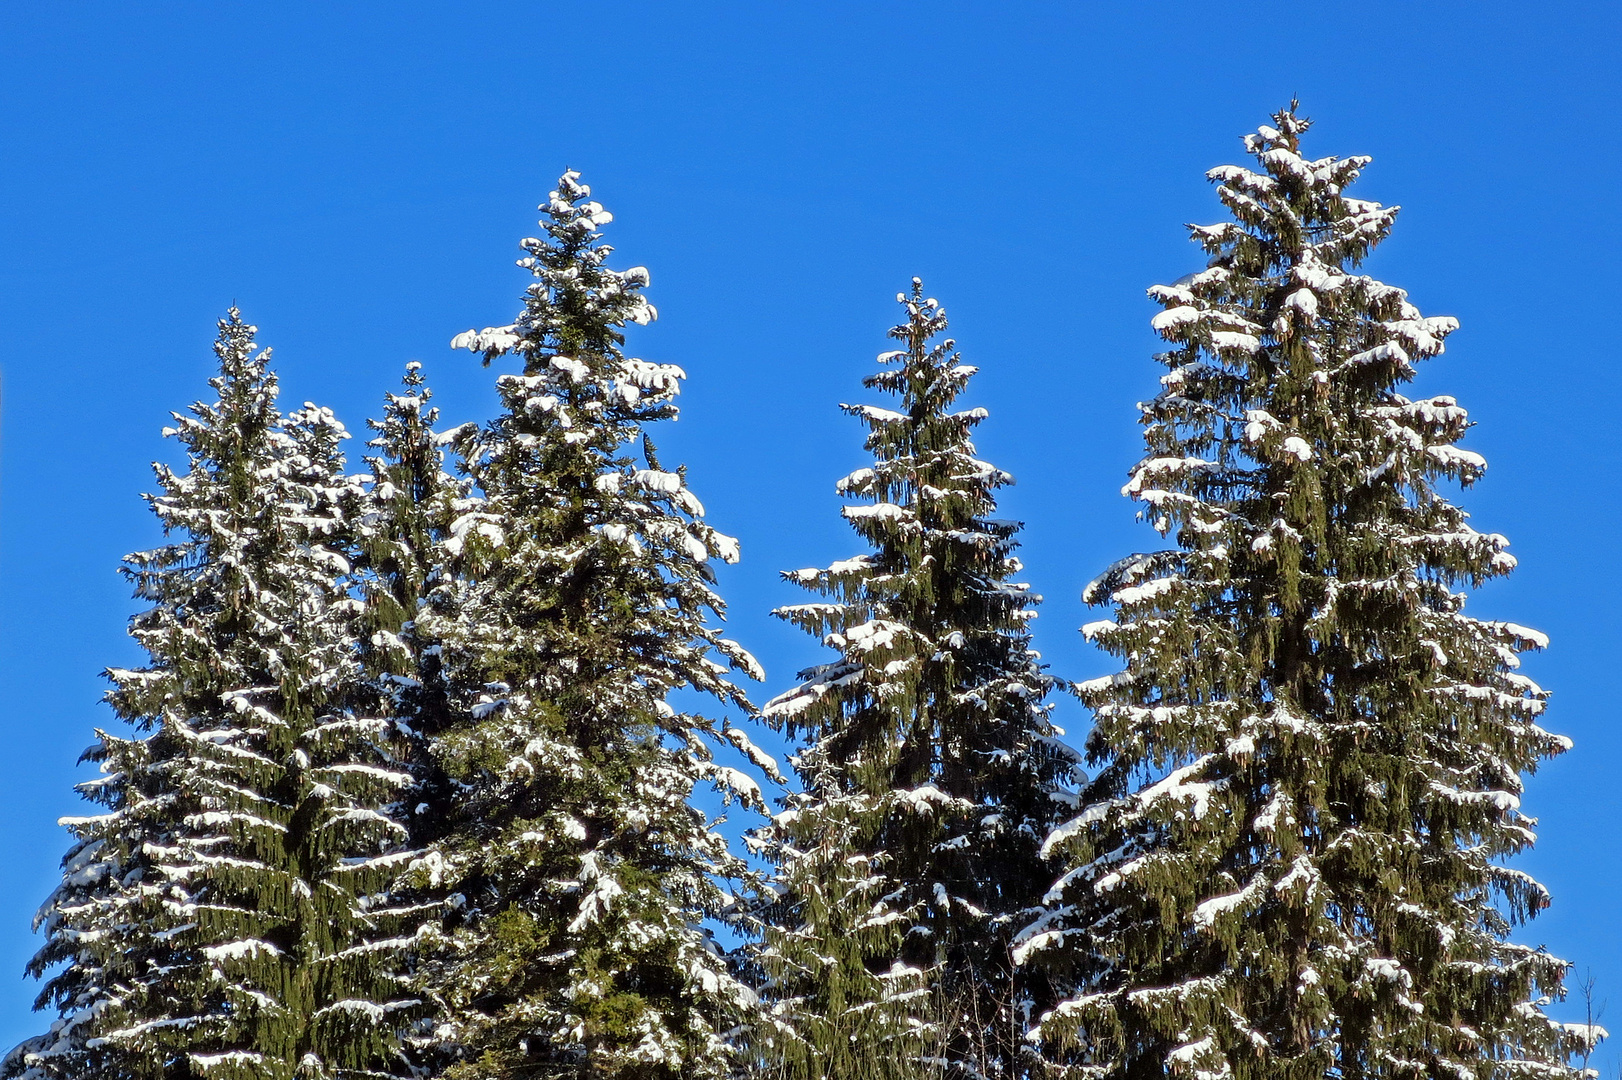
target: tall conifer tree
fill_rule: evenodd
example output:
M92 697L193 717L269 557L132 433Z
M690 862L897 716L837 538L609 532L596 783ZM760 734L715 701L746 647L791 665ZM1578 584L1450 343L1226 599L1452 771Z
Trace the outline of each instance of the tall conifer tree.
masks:
M1303 158L1298 141L1309 125L1291 106L1244 141L1257 167L1222 166L1209 174L1233 220L1191 230L1210 257L1209 268L1150 293L1164 308L1153 325L1169 345L1160 395L1142 406L1147 452L1125 488L1177 548L1118 562L1086 595L1115 611L1084 631L1126 667L1081 687L1098 718L1087 752L1098 770L1085 811L1049 838L1068 868L1023 944L1027 962L1084 988L1042 1020L1038 1034L1052 1045L1070 1044L1076 1076L1247 1078L1561 1077L1582 1033L1552 1023L1542 1005L1560 992L1565 962L1509 940L1510 929L1548 904L1544 888L1503 861L1532 843L1534 821L1521 813L1522 776L1569 743L1537 726L1546 694L1518 671L1520 652L1546 644L1538 632L1465 614L1467 589L1513 568L1504 536L1476 531L1446 493L1481 477L1484 460L1456 445L1469 424L1451 397L1410 400L1399 392L1457 324L1421 315L1402 292L1354 270L1391 228L1397 210L1345 195L1368 158Z
M1056 739L1045 698L1054 686L1031 647L1027 626L1038 598L1015 580L1017 523L995 519L995 491L1012 477L977 458L971 436L985 409L953 410L975 369L960 362L943 311L914 278L911 294L897 295L907 317L889 332L904 347L878 357L882 369L863 385L897 396L900 411L869 405L843 406L867 426L874 463L841 480L839 492L858 500L843 513L872 550L824 569L791 572L786 577L830 599L776 612L839 651L839 658L801 673L801 684L768 704L763 714L809 744L795 761L805 784L765 835L781 864L781 898L760 952L783 1027L770 1051L784 1061L786 1075L809 1080L931 1076L991 1078L1028 1075L1023 1036L1034 1009L1051 1004L1043 978L1018 976L1011 965L1011 938L1031 917L1052 877L1038 847L1059 818L1074 755Z
M328 411L309 407L283 419L276 407L277 381L234 308L220 324L216 404L199 403L170 430L188 451L188 472L157 466L161 493L148 499L174 543L125 560L137 596L153 606L133 619L130 631L151 658L146 668L109 671L113 711L137 729L132 738L102 732L87 755L105 774L80 789L108 812L67 821L77 840L64 861L64 879L38 916L47 939L29 970L48 979L39 1003L60 1013L50 1032L15 1049L4 1064L8 1077L85 1079L379 1077L399 1071L393 1030L405 1001L394 965L396 912L378 896L408 854L398 850L404 830L388 813L406 779L374 747L384 722L353 707L359 685L341 537L354 490L343 477L339 442L346 435Z
M715 764L709 750L720 725L668 701L676 690L691 689L723 705L745 703L727 669L756 673L754 661L709 623L722 606L711 589L708 559L735 560L736 544L707 526L682 472L662 467L647 428L675 416L681 369L628 357L622 349L626 324L647 324L656 314L642 295L646 270L613 271L599 229L612 219L571 171L543 207L545 237L525 240L523 266L535 275L517 323L459 336L455 342L492 360L515 356L523 370L497 379L505 412L486 429L464 431L459 444L482 498L453 521L451 539L465 579L465 605L442 635L447 680L475 694L433 741L434 764L451 782L447 835L435 846L458 907L449 957L433 992L449 1008L447 1039L462 1057L454 1076L719 1078L733 1067L726 1034L746 1017L754 1002L703 925L731 902L719 882L746 872L714 827L687 802L697 782L734 780L758 801L751 780Z
M454 722L454 691L447 685L441 634L456 617L462 592L451 528L457 518L479 504L467 480L448 471L443 436L434 429L439 414L418 362L408 363L401 393L387 395L383 420L367 422L374 431L355 537L367 608L360 643L379 711L392 720L395 750L413 771L414 782L403 807L413 835L412 846L425 849L442 833L451 798L447 779L434 768L430 751L433 737ZM398 887L411 892L409 880Z
M439 416L419 363L408 363L401 393L387 395L383 420L367 422L376 433L368 447L374 451L355 535L367 589L368 618L362 643L379 683L378 692L408 739L423 737L446 722L447 702L440 675L441 666L432 629L437 607L448 607L456 593L448 541L450 525L468 501L468 483L448 473L441 436L433 428Z
M386 745L413 780L400 803L400 818L409 828L408 848L419 853L391 884L390 896L412 941L402 954L412 972L412 990L424 996L403 1036L416 1074L430 1073L453 1058L454 1048L444 1045L450 1030L445 1004L437 989L448 893L441 854L434 850L452 819L459 788L435 763L434 739L458 721L456 702L470 698L448 682L441 637L460 611L464 581L457 568L451 525L478 503L467 480L448 472L444 437L434 429L439 416L419 363L408 363L401 392L387 395L383 419L367 423L375 431L355 527L356 565L365 602L359 644L373 709L391 722Z

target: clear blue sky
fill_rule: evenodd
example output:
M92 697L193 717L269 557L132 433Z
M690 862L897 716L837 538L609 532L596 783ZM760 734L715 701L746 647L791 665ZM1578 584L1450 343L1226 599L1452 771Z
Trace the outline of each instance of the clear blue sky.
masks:
M526 278L511 264L558 172L577 167L612 212L619 265L648 265L660 321L633 341L644 356L681 363L691 376L682 419L663 438L720 527L742 538L745 561L722 577L736 635L762 658L774 693L819 652L766 610L795 596L775 572L854 554L831 485L862 460L858 425L840 415L897 315L892 295L917 273L946 306L965 356L983 368L970 397L991 410L979 448L1020 480L1004 509L1024 521L1028 576L1047 597L1037 637L1059 674L1084 678L1107 669L1079 640L1081 586L1106 563L1156 541L1117 492L1139 448L1133 403L1156 388L1146 288L1202 265L1180 226L1221 217L1203 172L1240 156L1238 138L1295 94L1317 122L1306 151L1375 156L1357 194L1407 208L1369 269L1463 326L1420 379L1420 392L1455 394L1480 423L1465 444L1489 458L1489 477L1463 499L1480 529L1507 533L1523 569L1479 595L1473 610L1544 629L1554 642L1527 670L1556 693L1548 723L1578 744L1534 781L1528 809L1542 817L1542 844L1520 863L1553 887L1555 907L1519 935L1593 971L1622 1028L1622 785L1612 686L1620 662L1614 328L1618 282L1619 8L1600 3L1107 4L211 3L0 5L0 709L0 1043L32 1033L29 917L53 883L80 750L103 722L101 668L138 659L122 628L133 606L115 569L121 555L158 539L142 502L167 414L204 394L215 320L234 299L274 348L288 403L328 403L358 432L407 359L424 360L450 423L491 415L490 373L446 345L456 331L510 320Z

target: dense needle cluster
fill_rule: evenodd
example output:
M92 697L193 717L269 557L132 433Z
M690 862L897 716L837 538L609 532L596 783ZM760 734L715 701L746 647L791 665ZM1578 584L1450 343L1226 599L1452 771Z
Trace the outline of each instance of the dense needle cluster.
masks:
M868 387L891 400L843 407L866 426L872 462L838 482L861 554L784 576L816 597L776 611L833 652L757 711L734 680L765 674L723 633L713 564L739 558L651 437L675 412L683 370L626 353L626 329L654 321L644 268L610 269L606 211L570 171L542 207L544 235L521 242L531 280L514 323L459 335L452 344L498 364L499 416L442 430L419 364L386 399L360 473L347 472L342 425L324 408L278 411L276 378L235 308L221 321L213 393L169 429L188 457L148 498L170 542L126 559L145 667L107 672L120 732L97 732L85 794L102 812L64 820L74 839L37 924L46 941L30 966L53 1022L0 1063L2 1080L724 1080L1160 1080L1575 1080L1600 1030L1550 1019L1567 964L1509 938L1549 897L1506 860L1535 841L1520 801L1524 776L1570 744L1538 726L1547 695L1517 670L1538 632L1465 614L1468 590L1515 567L1503 536L1475 531L1451 494L1482 477L1485 461L1458 445L1470 423L1454 399L1400 393L1456 326L1357 270L1397 212L1346 194L1368 159L1304 157L1294 104L1244 141L1256 164L1210 172L1231 220L1191 229L1207 268L1152 292L1166 373L1141 412L1146 448L1125 489L1168 544L1115 562L1084 591L1107 615L1082 629L1121 669L1073 687L1047 672L1029 633L1038 598L1019 579L1019 524L996 517L997 490L1012 482L970 440L987 412L957 404L972 376L917 278ZM1078 754L1049 717L1058 690L1079 694L1094 722ZM734 801L763 815L737 851L710 812ZM790 777L750 738L761 722L792 744Z

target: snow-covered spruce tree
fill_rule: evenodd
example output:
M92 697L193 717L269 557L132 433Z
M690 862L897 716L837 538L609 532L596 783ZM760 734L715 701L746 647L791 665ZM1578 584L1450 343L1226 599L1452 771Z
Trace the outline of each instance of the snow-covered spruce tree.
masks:
M382 421L367 421L375 433L353 530L357 570L365 603L359 645L374 714L388 718L392 729L385 743L413 779L403 796L399 816L409 830L408 848L419 853L391 885L390 896L414 942L404 954L413 990L425 998L402 1036L415 1073L431 1072L448 1058L439 1036L444 1025L445 1003L436 997L434 960L442 945L442 918L448 898L433 845L443 838L458 796L458 786L438 768L432 748L435 738L458 720L455 702L471 696L447 683L441 631L459 612L462 580L456 570L450 525L475 504L468 481L447 471L443 437L434 428L439 416L419 363L408 363L401 392L387 395Z
M174 543L126 559L137 596L153 605L132 620L131 632L151 658L146 668L109 671L111 707L137 730L134 738L102 733L87 754L105 774L80 789L108 812L67 821L77 840L64 861L64 878L38 916L47 940L29 970L48 979L38 1005L60 1013L50 1032L18 1047L5 1059L5 1076L35 1078L275 1078L377 1077L395 1074L394 1017L403 1004L392 965L393 912L375 898L394 872L402 827L384 813L407 777L382 765L373 743L381 722L351 711L347 695L357 686L345 560L333 549L352 490L342 477L341 428L328 411L309 407L283 420L275 405L276 381L236 309L219 325L217 403L199 403L170 430L188 451L185 474L157 466L161 492L149 501Z
M681 471L668 471L658 462L645 428L675 416L681 369L624 355L623 327L655 317L642 294L646 270L609 270L599 230L611 218L570 171L543 207L545 237L522 242L534 280L515 324L461 335L454 343L493 359L516 356L523 370L497 380L506 412L484 430L464 429L458 443L481 497L453 522L451 540L464 580L463 609L440 631L447 681L480 690L433 741L435 764L455 786L434 869L459 904L449 954L436 963L432 995L447 1006L442 1042L461 1057L450 1076L698 1078L725 1076L734 1064L727 1034L750 1014L754 1001L703 924L732 903L721 883L747 870L688 797L701 781L732 785L758 804L760 790L747 777L713 762L709 743L724 733L719 722L675 708L667 698L684 687L731 706L746 703L727 675L729 666L758 676L755 662L709 623L722 606L711 589L707 559L736 559L736 543L708 528Z
M1061 818L1075 755L1056 740L1045 698L1054 685L1031 647L1027 626L1039 598L1015 581L1017 523L995 519L995 491L1012 477L977 458L970 437L986 410L952 408L976 369L960 362L943 311L914 278L911 294L897 295L907 317L889 333L905 347L878 357L882 369L863 384L899 397L899 411L869 405L843 406L867 425L874 463L841 480L839 491L858 500L843 513L872 550L822 570L800 570L784 576L829 599L776 612L839 651L839 658L801 673L801 684L767 704L764 715L807 744L795 760L804 785L765 832L766 848L779 860L781 896L759 952L780 1024L768 1048L788 1076L809 1080L931 1076L990 1078L1028 1075L1024 1036L1034 1010L1053 1004L1043 976L1017 973L1011 963L1012 936L1032 918L1053 874L1038 849Z
M1113 617L1084 629L1126 669L1081 686L1098 719L1087 748L1097 772L1085 810L1048 840L1067 868L1022 945L1028 963L1086 988L1042 1018L1037 1037L1069 1051L1081 1077L1561 1077L1585 1033L1552 1023L1542 1005L1561 993L1564 962L1508 940L1511 927L1548 904L1543 888L1503 860L1533 843L1533 820L1520 814L1522 776L1569 744L1536 725L1546 694L1517 671L1519 652L1545 644L1538 632L1465 614L1466 590L1515 566L1503 536L1476 532L1445 490L1480 478L1483 459L1455 445L1469 425L1452 397L1410 400L1399 393L1420 360L1439 354L1455 320L1423 317L1400 291L1353 269L1389 231L1397 210L1344 195L1368 158L1302 158L1298 140L1309 124L1292 106L1244 142L1259 167L1224 166L1209 173L1234 220L1191 231L1210 256L1208 269L1150 293L1165 309L1153 324L1170 345L1160 395L1142 406L1147 452L1125 488L1177 548L1121 561L1087 590L1090 602L1113 604Z
M434 770L429 747L434 736L454 722L453 690L446 685L439 630L444 623L455 618L460 592L451 539L451 524L475 504L468 481L448 472L442 436L434 430L439 414L418 362L407 364L402 393L387 395L383 420L367 422L376 433L354 534L366 605L361 646L380 714L392 719L398 754L414 771L414 784L403 800L415 847L425 847L440 834L453 792L447 791L447 779Z

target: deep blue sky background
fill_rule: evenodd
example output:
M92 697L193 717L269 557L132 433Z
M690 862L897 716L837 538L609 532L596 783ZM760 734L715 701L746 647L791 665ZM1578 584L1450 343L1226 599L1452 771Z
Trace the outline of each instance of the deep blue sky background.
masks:
M1204 170L1240 158L1239 138L1295 94L1317 121L1306 152L1374 155L1358 195L1407 207L1369 270L1464 325L1417 389L1457 395L1481 424L1465 443L1489 458L1490 476L1463 499L1479 528L1509 534L1523 569L1482 593L1472 609L1549 631L1554 645L1527 668L1556 694L1548 725L1578 741L1531 786L1544 839L1520 864L1553 887L1555 907L1519 935L1591 970L1622 1021L1621 746L1613 719L1619 635L1616 435L1619 8L1599 3L1081 4L234 3L0 5L0 709L0 1043L31 1033L28 918L53 884L79 751L103 722L101 668L138 660L122 626L133 608L115 568L121 555L158 539L142 502L167 415L205 393L215 320L234 299L274 348L287 402L329 403L358 432L407 359L423 359L450 424L491 415L491 373L445 345L456 331L511 320L526 277L511 265L555 176L574 166L613 212L617 265L647 264L661 320L633 340L642 355L681 363L691 375L682 420L662 436L667 460L684 461L714 523L743 540L744 562L722 576L736 635L764 660L775 693L819 650L765 612L796 595L775 573L854 554L831 484L862 461L859 425L839 415L898 315L892 296L916 273L945 305L966 358L982 367L970 402L991 408L979 448L1020 479L1004 510L1025 521L1028 576L1046 596L1038 639L1059 674L1086 678L1107 668L1079 639L1081 586L1106 563L1155 539L1117 492L1138 449L1133 403L1156 388L1145 289L1202 265L1180 226L1220 218Z

